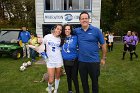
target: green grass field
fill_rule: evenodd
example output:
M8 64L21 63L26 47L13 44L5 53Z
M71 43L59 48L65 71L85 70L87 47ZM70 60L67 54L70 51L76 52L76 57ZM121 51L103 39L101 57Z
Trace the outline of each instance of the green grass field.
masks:
M129 56L128 52L126 55L126 59L125 60L121 60L122 54L123 45L121 44L115 44L114 47L114 51L110 52L107 54L107 58L106 65L102 66L101 67L101 72L99 80L99 89L100 93L140 93L140 57L139 59L135 59L135 56L133 61L129 61ZM47 88L47 82L37 83L32 82L35 80L41 80L43 73L47 72L46 71L46 66L44 65L40 65L34 64L23 72L19 71L19 67L20 67L23 61L24 60L14 60L11 58L7 56L2 56L4 57L0 58L0 93L47 93L45 90L46 86ZM67 93L67 89L66 76L62 76L61 79L59 89L59 93ZM137 47L137 51L135 52L139 53L139 57L140 55L140 43ZM82 88L80 79L79 77L80 89L81 93L83 93L82 90ZM89 81L90 83L90 78Z

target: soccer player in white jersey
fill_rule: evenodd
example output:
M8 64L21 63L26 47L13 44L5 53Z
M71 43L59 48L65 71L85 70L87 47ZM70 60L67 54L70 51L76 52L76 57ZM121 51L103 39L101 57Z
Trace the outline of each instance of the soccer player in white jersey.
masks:
M52 93L52 87L54 80L55 77L55 86L54 93L57 93L58 88L59 84L61 71L61 66L62 68L63 62L62 57L60 49L60 44L61 42L60 35L62 31L62 25L58 24L54 27L54 28L52 33L44 36L44 40L43 41L45 45L46 43L46 52L48 56L48 58L47 67L49 76L48 83L48 93Z

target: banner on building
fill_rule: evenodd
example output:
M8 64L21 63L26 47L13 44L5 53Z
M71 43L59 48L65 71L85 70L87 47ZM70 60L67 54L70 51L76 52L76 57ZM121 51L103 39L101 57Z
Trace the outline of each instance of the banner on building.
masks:
M47 23L53 23L51 22L56 23L79 23L79 17L80 13L44 13L44 22ZM91 17L91 13L89 13L90 15ZM91 20L90 21L91 23Z

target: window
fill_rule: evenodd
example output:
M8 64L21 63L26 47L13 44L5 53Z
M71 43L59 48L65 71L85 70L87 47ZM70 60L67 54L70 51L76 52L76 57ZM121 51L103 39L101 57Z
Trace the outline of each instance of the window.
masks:
M45 0L46 11L47 10L64 10L64 0Z
M72 0L64 0L64 10L72 10Z
M64 10L68 10L68 5L67 7L68 3L68 0L64 0Z
M61 11L66 10L85 10L83 9L87 10L91 10L91 0L45 0L45 10L53 10L57 11L60 10L58 11L63 10Z
M84 0L84 8L85 10L90 9L91 9L91 0Z
M79 0L72 0L72 9L75 10L79 10Z
M53 10L64 10L64 0L52 0L53 2Z
M1 31L0 34L0 43L5 42L11 42L11 40L17 40L19 35L20 31L10 30L6 30L8 31L5 30L3 31Z
M84 0L79 0L79 6L80 4L79 9L82 10L84 9Z
M50 8L51 2L50 4L50 0L45 0L46 11L47 10L51 10Z
M79 0L64 0L64 10L79 10Z
M79 0L79 6L80 4L79 9L82 10L91 10L91 0Z

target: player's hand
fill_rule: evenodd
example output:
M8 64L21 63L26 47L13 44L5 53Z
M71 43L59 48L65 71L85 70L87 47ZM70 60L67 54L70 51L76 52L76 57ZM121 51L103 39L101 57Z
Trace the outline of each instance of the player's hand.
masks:
M103 65L105 65L105 59L101 59L101 60L100 64Z

